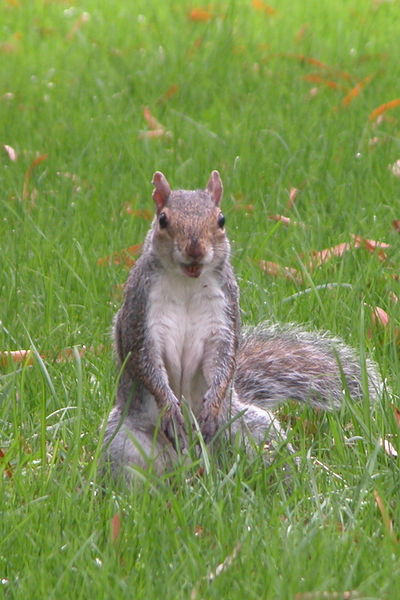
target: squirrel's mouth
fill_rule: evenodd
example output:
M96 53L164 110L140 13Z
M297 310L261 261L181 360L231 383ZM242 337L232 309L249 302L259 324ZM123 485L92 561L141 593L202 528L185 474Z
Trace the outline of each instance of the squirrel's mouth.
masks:
M189 264L181 264L182 272L183 270L184 274L192 278L198 278L200 275L202 271L202 265L197 263L191 263Z

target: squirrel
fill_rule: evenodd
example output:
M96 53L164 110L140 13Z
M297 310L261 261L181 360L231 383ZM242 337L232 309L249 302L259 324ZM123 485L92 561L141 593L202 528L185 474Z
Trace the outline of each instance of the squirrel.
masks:
M186 452L188 441L183 406L188 406L195 417L205 442L209 443L220 429L241 436L267 448L287 438L272 409L280 403L292 399L326 409L340 407L345 389L354 400L363 396L362 372L356 352L342 341L327 333L306 331L296 324L279 325L266 322L252 328L241 329L238 286L230 260L230 245L225 229L225 219L220 207L223 193L223 185L218 171L213 170L205 190L172 190L162 172L155 172L152 182L156 213L144 243L141 255L131 270L125 288L124 301L114 320L114 343L120 374L115 405L110 413L105 430L103 455L114 476L123 475L128 481L134 478L135 468L145 469L151 466L159 475L173 467L179 455ZM366 360L369 397L374 399L381 388L381 380L374 362Z

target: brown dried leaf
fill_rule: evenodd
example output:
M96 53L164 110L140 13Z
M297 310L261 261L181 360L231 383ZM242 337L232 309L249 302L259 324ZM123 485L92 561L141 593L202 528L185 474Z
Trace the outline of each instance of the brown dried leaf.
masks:
M396 232L400 233L400 219L397 219L392 221L392 225Z
M355 98L357 98L361 92L365 87L371 80L372 79L372 75L366 77L361 81L356 84L346 95L343 99L342 102L343 106L347 106L351 104Z
M39 164L48 158L48 154L43 154L34 159L24 175L23 191L22 196L23 200L27 200L30 196L29 186L33 171Z
M85 24L90 20L90 14L87 12L83 12L74 23L70 30L67 34L66 36L66 40L71 40L82 27Z
M5 457L7 456L6 455L2 449L0 447L0 464L5 461L6 463L4 470L5 475L9 478L11 478L13 477L13 473L12 468L9 462L7 462L6 461Z
M119 537L121 529L121 518L119 513L116 513L112 518L110 524L110 538L112 543L115 543Z
M400 106L400 99L396 99L391 101L390 101L383 104L379 106L372 111L369 116L369 120L373 121L375 120L385 112L390 109Z
M351 249L352 245L348 242L344 242L332 247L318 251L312 251L312 259L310 264L310 268L313 269L329 261L334 257L340 257L347 251Z
M16 151L11 146L7 145L3 145L3 147L9 158L12 162L14 162L18 159Z
M198 525L195 527L194 534L196 537L202 537L204 534L204 528L200 525Z
M278 263L273 262L269 261L261 260L259 263L260 268L267 274L273 276L280 276L292 281L299 283L303 282L303 279L300 271L292 267L283 266Z
M375 501L381 514L384 527L387 533L392 539L393 541L397 542L397 540L394 533L392 520L390 518L387 509L383 500L376 489L372 492L374 493Z
M147 209L134 209L130 203L125 203L123 206L123 211L127 213L128 214L147 220L152 220L154 214L151 210Z
M285 225L291 225L304 227L304 224L293 220L291 218L281 215L271 215L267 217L269 218L268 219L283 223Z
M166 102L172 97L179 91L179 89L178 85L174 84L172 84L163 95L159 98L157 102L162 104Z
M375 306L371 315L372 322L375 324L379 324L385 327L389 324L389 316L385 310L378 306Z
M133 257L137 255L140 251L142 244L136 244L129 247L116 252L112 254L98 259L97 262L101 266L114 264L117 265L123 265L128 268L132 267L135 263L135 259Z
M391 405L396 423L399 428L400 428L400 410L396 405L392 404Z
M192 21L199 22L205 22L209 21L213 18L213 14L208 10L203 8L192 8L188 14L188 19Z
M354 243L354 247L357 248L363 247L371 253L376 253L378 250L377 254L380 260L383 261L387 259L387 256L383 249L384 248L391 248L390 244L384 243L386 242L377 241L365 238L361 236L352 234L352 236Z
M29 365L33 364L34 355L31 350L19 350L15 351L0 351L0 365L5 366L13 362L16 363L27 362L25 363Z
M332 89L337 89L342 87L344 87L334 81L326 79L326 78L318 74L308 74L303 76L302 75L302 79L309 82L314 83L319 83L323 85Z
M262 12L267 15L270 16L277 14L277 10L273 7L262 0L252 0L252 5L255 10L259 12Z

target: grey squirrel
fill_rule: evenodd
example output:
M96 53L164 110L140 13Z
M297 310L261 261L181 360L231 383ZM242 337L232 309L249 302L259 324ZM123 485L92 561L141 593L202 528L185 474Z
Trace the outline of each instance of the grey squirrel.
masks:
M354 350L329 334L306 332L300 326L263 323L253 328L241 329L238 287L230 260L230 245L225 230L225 219L220 209L223 187L219 173L213 170L205 190L172 190L163 173L155 172L153 179L156 213L139 258L130 273L125 289L125 299L114 321L114 342L120 374L116 402L106 425L103 454L114 475L133 479L136 467L145 469L150 466L160 474L173 467L179 454L187 450L187 435L183 404L191 408L206 443L210 442L220 428L226 437L239 435L257 444L273 445L286 437L272 410L278 404L290 398L322 408L340 407L344 386L355 400L363 395L360 362ZM370 397L374 398L382 385L373 361L367 361L367 376Z

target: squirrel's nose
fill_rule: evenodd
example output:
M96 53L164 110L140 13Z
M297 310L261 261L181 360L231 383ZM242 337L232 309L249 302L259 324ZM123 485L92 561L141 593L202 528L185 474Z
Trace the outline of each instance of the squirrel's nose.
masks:
M203 246L196 237L190 240L190 241L186 247L186 252L187 256L195 260L197 260L201 259L204 255L204 250Z

